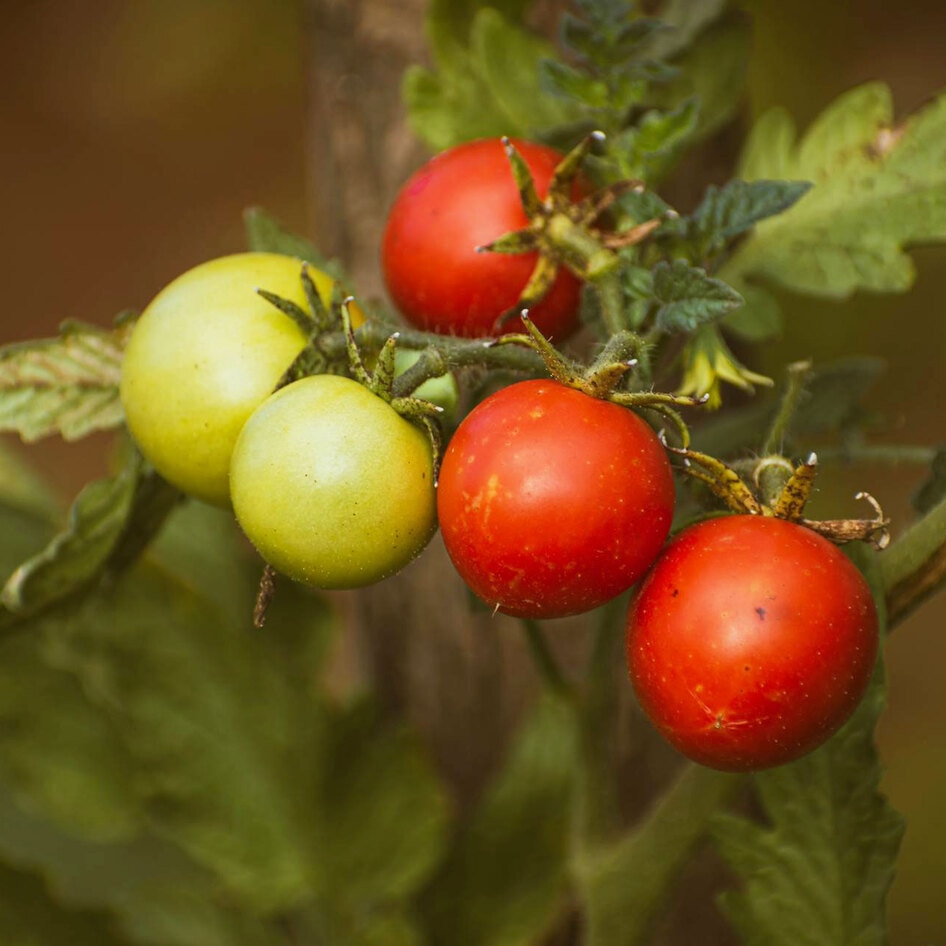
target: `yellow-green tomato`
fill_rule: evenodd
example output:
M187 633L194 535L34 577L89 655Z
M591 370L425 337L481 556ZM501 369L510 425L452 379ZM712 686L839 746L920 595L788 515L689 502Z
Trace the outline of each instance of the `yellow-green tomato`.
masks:
M218 505L229 505L228 473L233 446L247 418L272 392L281 376L305 344L303 329L256 293L260 287L307 307L301 277L302 261L291 257L266 253L244 253L211 260L181 275L160 292L138 319L124 356L120 392L127 424L141 451L163 477L188 494ZM322 300L329 304L333 282L326 274L309 269Z
M244 426L233 453L230 480L233 507L239 523L262 557L278 571L296 580L321 588L350 588L371 584L401 569L423 549L436 528L435 501L431 446L423 431L399 415L384 401L356 382L343 376L317 375L294 382L275 393L256 410Z

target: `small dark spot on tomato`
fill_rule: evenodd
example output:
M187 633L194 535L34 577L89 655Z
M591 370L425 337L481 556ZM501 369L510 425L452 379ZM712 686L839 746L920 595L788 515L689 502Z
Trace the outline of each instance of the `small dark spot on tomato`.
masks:
M760 606L755 609L756 612L760 620L764 621L766 616L766 609Z
M676 598L679 594L679 589L675 588L672 591L672 597Z

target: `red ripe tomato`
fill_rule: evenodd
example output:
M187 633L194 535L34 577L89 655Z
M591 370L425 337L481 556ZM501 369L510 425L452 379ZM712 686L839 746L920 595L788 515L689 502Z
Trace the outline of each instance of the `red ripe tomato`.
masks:
M610 600L636 582L651 564L668 534L674 506L674 481L664 450L650 427L632 411L547 379L512 384L487 398L466 417L454 435L443 458L438 489L438 512L445 545L458 572L481 599L510 615L531 618L552 618L583 612Z
M458 145L432 158L405 183L390 212L383 239L382 264L386 285L396 306L411 323L425 330L481 338L495 333L497 319L515 305L536 263L536 253L511 255L488 252L477 253L475 248L528 224L503 146L499 139L485 139ZM581 282L567 270L560 268L554 284L542 301L530 309L531 318L543 333L560 340L577 328ZM549 147L522 141L514 142L533 174L538 196L546 196L552 174L562 155ZM517 319L510 330L523 329Z
M683 754L710 767L734 771L756 770L792 761L820 745L844 723L858 704L871 678L878 649L878 624L874 601L862 575L835 545L805 527L778 519L739 515L709 520L682 531L660 556L630 606L627 629L627 654L631 678L642 708L660 732Z

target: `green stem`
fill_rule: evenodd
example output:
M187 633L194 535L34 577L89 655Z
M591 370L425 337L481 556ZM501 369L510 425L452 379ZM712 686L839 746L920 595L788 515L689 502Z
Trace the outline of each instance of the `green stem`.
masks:
M545 374L542 359L530 348L516 344L496 345L495 339L483 338L468 339L411 329L371 319L355 330L355 338L360 348L377 353L392 334L397 333L399 347L417 350L433 347L441 353L448 369L476 365L491 368L501 368L536 374ZM318 346L329 361L344 362L346 358L345 337L343 332L330 332L319 337Z
M522 619L522 623L533 660L541 678L551 693L557 696L570 699L573 695L573 690L563 673L549 646L542 627L539 621L532 619Z
M789 364L787 387L762 447L762 457L771 455L781 451L795 413L812 370L811 362L805 361Z
M888 624L891 629L923 602L946 584L946 498L944 498L885 551L880 559L880 568L887 600Z
M624 308L624 297L619 275L617 271L610 271L597 278L593 283L598 294L601 308L602 321L609 336L613 336L628 330L628 321L625 317Z
M578 865L578 883L586 914L586 946L637 946L648 933L668 891L689 861L694 850L703 838L714 814L744 783L744 777L716 771L690 762L641 825L615 843L590 852Z

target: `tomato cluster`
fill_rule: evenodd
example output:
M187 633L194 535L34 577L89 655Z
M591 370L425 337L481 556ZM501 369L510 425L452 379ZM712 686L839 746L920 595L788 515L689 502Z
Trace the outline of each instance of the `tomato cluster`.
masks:
M470 410L449 439L436 484L431 432L403 416L405 399L374 385L348 332L348 363L283 384L289 368L313 343L313 332L255 292L259 286L304 310L308 304L299 259L250 252L204 263L169 284L142 313L126 350L120 394L131 435L158 472L189 495L233 509L239 523L266 562L283 574L321 588L358 587L392 575L421 552L439 523L447 552L464 581L490 608L527 619L558 618L595 609L642 581L627 614L627 661L643 712L679 751L708 766L736 770L781 764L812 750L844 722L865 692L877 654L877 615L862 575L836 547L808 528L770 515L729 515L689 527L666 544L674 513L675 487L667 452L651 427L608 388L589 383L592 374L560 376L547 358L554 379L520 381L501 388ZM529 225L500 141L461 145L433 159L408 182L392 207L381 258L390 294L408 321L426 330L461 336L487 336L521 297L534 269L534 254L480 253L478 247ZM579 281L562 268L531 317L547 334L568 335L577 325ZM540 196L548 189L562 156L542 146L516 143ZM457 382L449 373L417 390L451 412L457 408ZM334 282L322 272L309 270L324 306L330 305ZM419 353L397 350L397 371L408 369ZM374 374L394 373L394 339L387 364Z
M424 435L383 400L350 378L324 374L302 378L272 393L307 341L303 328L256 293L260 286L302 307L306 305L299 260L274 254L248 253L210 261L184 274L163 290L139 317L125 354L120 391L128 427L144 455L164 478L187 493L217 505L232 505L240 525L266 561L291 577L325 588L362 586L397 571L421 551L436 527L432 452ZM309 270L324 305L331 303L332 280L322 272Z

